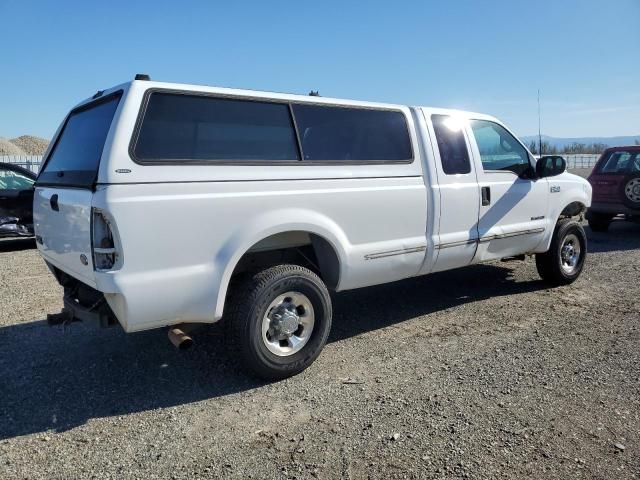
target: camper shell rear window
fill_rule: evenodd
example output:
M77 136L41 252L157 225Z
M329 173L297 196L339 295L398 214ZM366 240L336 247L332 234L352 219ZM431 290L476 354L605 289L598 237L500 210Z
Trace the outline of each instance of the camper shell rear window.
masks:
M43 165L35 185L42 186L65 186L85 188L91 188L95 183L102 154L107 136L123 92L119 91L72 110L65 121L64 125Z
M406 117L401 111L393 110L274 101L161 90L150 90L145 97L129 152L135 161L142 164L188 164L217 163L247 165L268 163L290 165L318 163L409 163L414 159Z

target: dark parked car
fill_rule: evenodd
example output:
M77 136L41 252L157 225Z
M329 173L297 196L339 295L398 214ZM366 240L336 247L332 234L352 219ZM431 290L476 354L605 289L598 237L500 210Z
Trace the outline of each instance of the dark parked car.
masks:
M19 166L0 162L0 237L24 237L33 236L33 185L37 176L30 171Z
M629 221L640 221L640 146L630 146L628 147L617 147L606 149L596 164L592 173L588 179L593 189L592 205L587 214L587 219L592 230L597 231L606 231L614 217L621 214Z

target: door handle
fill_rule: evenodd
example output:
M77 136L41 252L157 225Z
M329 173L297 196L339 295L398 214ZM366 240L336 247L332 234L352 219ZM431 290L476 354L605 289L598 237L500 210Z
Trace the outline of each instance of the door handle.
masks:
M58 194L53 194L50 199L50 205L53 211L59 211L58 198Z
M489 186L485 186L481 188L482 206L486 206L490 205L491 201L491 193L490 188Z

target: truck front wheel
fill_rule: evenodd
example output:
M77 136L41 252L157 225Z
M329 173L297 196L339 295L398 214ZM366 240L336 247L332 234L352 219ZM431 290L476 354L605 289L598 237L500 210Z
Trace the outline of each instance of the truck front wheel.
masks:
M565 285L574 282L579 276L583 268L587 252L587 239L583 228L578 222L568 219L563 219L558 222L555 228L550 248L547 252L536 255L536 265L539 274L544 281L553 285Z
M318 357L326 342L331 328L332 310L331 300L326 286L318 276L306 268L295 265L279 265L261 271L236 284L230 295L226 319L232 354L237 354L245 367L259 377L271 380L290 377L304 370Z

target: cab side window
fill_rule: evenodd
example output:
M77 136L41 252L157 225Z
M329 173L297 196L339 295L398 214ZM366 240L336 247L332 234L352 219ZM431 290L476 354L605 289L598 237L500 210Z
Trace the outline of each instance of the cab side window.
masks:
M472 120L471 125L479 150L482 164L485 171L510 171L518 175L522 174L530 165L528 151L503 127L493 122L482 120Z
M442 168L445 174L449 175L462 174L467 174L471 171L469 155L463 132L463 126L461 122L451 116L445 115L432 115L432 120L441 160Z

